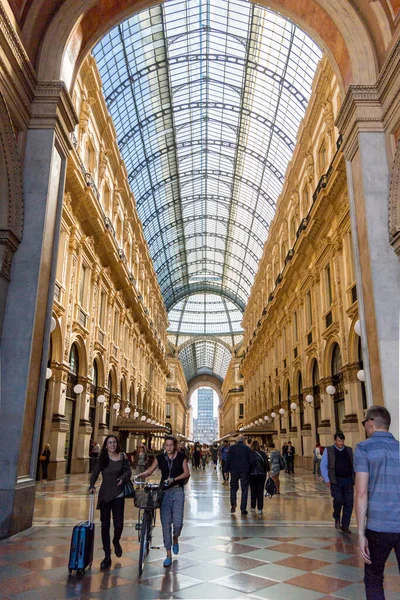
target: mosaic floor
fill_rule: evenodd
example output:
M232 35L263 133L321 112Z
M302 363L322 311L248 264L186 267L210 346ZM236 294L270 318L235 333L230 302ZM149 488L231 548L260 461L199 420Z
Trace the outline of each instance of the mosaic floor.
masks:
M69 598L110 600L168 598L217 600L247 598L274 600L364 599L362 564L356 553L356 536L335 531L331 518L331 499L325 486L315 476L297 470L296 476L283 475L282 495L267 499L262 516L249 512L248 517L229 513L229 489L222 485L220 474L208 466L205 472L194 472L190 483L186 488L185 523L180 545L180 552L167 572L163 567L164 550L151 550L140 580L137 571L138 545L134 525L137 514L131 503L127 504L122 559L113 558L112 568L107 572L99 572L102 553L97 512L95 559L91 570L80 576L68 576L67 564L72 525L86 518L88 505L86 476L72 476L62 480L38 485L34 528L0 543L0 600L55 600ZM395 557L391 555L385 573L386 600L400 600L400 578ZM162 546L160 526L156 526L154 544Z

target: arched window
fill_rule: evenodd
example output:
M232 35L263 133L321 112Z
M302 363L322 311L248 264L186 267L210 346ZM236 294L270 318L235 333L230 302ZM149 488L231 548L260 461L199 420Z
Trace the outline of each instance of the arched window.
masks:
M362 397L362 402L363 410L367 410L367 403L366 390L365 383L361 381L360 383L361 387ZM361 337L359 337L358 340L358 349L359 369L363 371L363 359L362 350Z
M334 376L339 374L342 366L342 362L341 353L339 345L336 342L332 351L331 366L331 375Z
M302 376L301 372L299 372L298 377L298 403L300 414L300 425L301 429L303 429L304 423L304 413L303 396L302 391L303 385L302 380Z
M89 418L92 428L92 438L95 439L95 426L96 408L96 404L98 393L98 369L97 362L95 359L92 366L92 380L90 398Z
M321 416L321 410L320 389L318 384L319 378L319 369L317 360L314 360L312 367L312 383L313 387L314 407L314 415L315 429L316 443L320 443L320 437L318 431L319 426L320 428Z
M291 392L290 384L288 381L287 386L287 405L288 417L288 421L289 431L291 430L292 426L292 415L290 407L291 402L290 398Z
M333 397L334 401L335 417L335 423L336 431L340 431L345 415L344 389L343 382L343 374L341 373L342 361L341 353L339 345L335 342L332 352L331 364L332 384L336 389L336 392Z
M71 348L69 360L70 373L72 373L76 375L78 375L79 371L79 356L78 349L76 345L77 344L73 344Z

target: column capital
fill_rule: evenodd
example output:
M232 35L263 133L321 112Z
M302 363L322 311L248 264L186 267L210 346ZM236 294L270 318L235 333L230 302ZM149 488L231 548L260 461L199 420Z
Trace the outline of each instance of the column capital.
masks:
M351 85L347 92L337 117L336 124L343 138L341 149L348 161L352 159L358 147L357 136L359 132L380 132L384 131L382 104L381 105L380 94L377 85Z
M73 131L79 121L70 95L63 81L39 81L34 92L34 97L31 109L31 117L29 125L29 129L55 129L66 156L72 148L69 134Z

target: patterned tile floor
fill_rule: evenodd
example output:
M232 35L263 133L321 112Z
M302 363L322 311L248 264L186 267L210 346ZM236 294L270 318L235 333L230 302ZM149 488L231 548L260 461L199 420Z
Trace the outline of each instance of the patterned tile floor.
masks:
M196 471L186 489L185 522L180 545L180 552L167 572L163 567L164 550L151 550L141 579L137 571L138 545L134 525L137 513L130 502L127 506L123 543L124 555L119 560L114 557L111 570L103 574L99 568L102 557L98 516L94 563L91 570L80 576L68 577L67 566L72 525L85 518L88 505L86 476L72 476L62 480L38 485L34 528L0 543L0 600L62 600L66 598L117 600L124 598L143 600L157 598L205 599L210 600L249 598L273 600L364 599L363 567L356 553L356 536L339 533L332 527L330 495L316 477L298 470L295 476L283 476L282 494L266 501L263 515L231 515L229 511L229 489L222 485L220 474L208 466L206 472ZM390 556L385 573L386 600L400 600L400 580L395 557ZM160 525L155 530L154 544L162 546Z

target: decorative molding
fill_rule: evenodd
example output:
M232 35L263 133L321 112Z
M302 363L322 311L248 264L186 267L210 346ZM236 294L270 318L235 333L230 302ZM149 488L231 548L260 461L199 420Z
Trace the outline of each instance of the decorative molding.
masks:
M400 257L400 142L399 140L397 147L393 163L390 186L389 197L389 236L390 242L393 247L396 254Z

